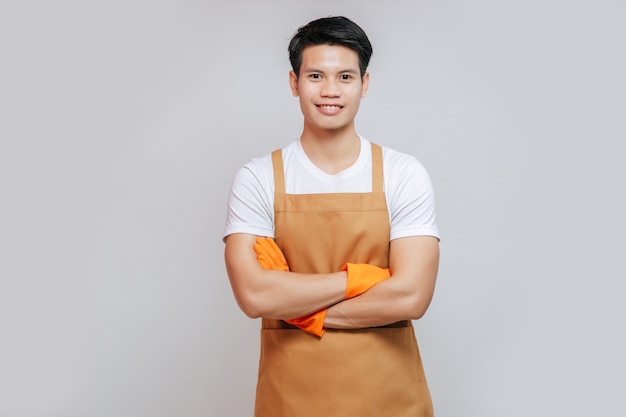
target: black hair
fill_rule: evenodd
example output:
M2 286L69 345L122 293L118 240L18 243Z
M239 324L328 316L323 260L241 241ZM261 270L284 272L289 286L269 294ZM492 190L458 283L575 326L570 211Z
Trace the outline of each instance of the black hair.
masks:
M305 48L309 46L324 45L334 45L343 46L352 49L358 54L361 77L363 77L365 73L373 51L372 46L366 34L361 27L347 18L342 16L336 16L317 19L299 28L292 38L288 46L289 58L292 68L298 78L302 61L302 53Z

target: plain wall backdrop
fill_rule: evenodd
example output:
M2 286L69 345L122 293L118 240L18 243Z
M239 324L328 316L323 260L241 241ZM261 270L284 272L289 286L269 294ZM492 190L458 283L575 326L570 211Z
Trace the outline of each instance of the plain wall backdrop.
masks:
M246 318L235 303L224 268L222 234L230 179L243 163L298 138L302 124L298 103L288 89L287 43L297 27L321 16L346 15L365 28L373 44L370 90L357 119L357 130L366 138L417 156L431 174L436 193L442 255L436 294L429 311L415 326L438 417L624 416L624 333L625 223L623 142L626 138L626 2L618 0L566 0L262 1L143 0L75 2L3 2L0 6L0 417L223 417L252 415L259 348L259 321Z

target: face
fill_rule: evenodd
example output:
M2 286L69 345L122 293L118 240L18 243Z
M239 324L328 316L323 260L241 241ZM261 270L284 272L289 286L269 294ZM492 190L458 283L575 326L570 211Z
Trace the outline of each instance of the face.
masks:
M292 70L290 74L290 85L293 95L299 98L301 110L304 116L305 130L341 131L348 129L354 129L354 120L358 110L361 99L366 95L369 79L367 72L362 79L360 74L358 54L351 49L341 46L318 45L305 48L302 53L302 61L299 78Z

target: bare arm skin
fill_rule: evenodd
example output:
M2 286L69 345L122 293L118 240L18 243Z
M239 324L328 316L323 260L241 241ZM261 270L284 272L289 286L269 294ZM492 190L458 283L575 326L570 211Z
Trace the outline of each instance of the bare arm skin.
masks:
M334 304L344 299L346 291L347 272L339 272L328 274L304 274L282 271L264 270L258 262L254 247L257 236L248 234L234 234L226 237L225 256L226 268L236 301L243 312L251 318L263 317L277 319L291 319L303 316Z
M439 242L436 238L428 236L417 236L397 239L390 242L390 268L392 277L378 284L362 295L336 304L328 309L325 319L324 326L328 328L346 329L379 326L402 320L415 319L421 318L426 311L433 297L439 261Z

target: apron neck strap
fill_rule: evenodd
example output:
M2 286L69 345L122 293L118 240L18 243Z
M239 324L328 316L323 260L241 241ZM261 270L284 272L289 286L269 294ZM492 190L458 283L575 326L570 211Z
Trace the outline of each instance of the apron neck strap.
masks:
M371 143L372 153L372 192L383 192L383 172L382 153L382 149L378 144Z
M275 192L280 193L285 193L285 186L284 173L281 148L272 152L272 158L274 178L275 188Z
M382 148L378 145L371 142L372 156L372 192L383 192L383 175ZM281 148L272 152L272 158L274 178L275 187L275 191L279 193L285 193L285 186L284 173Z

